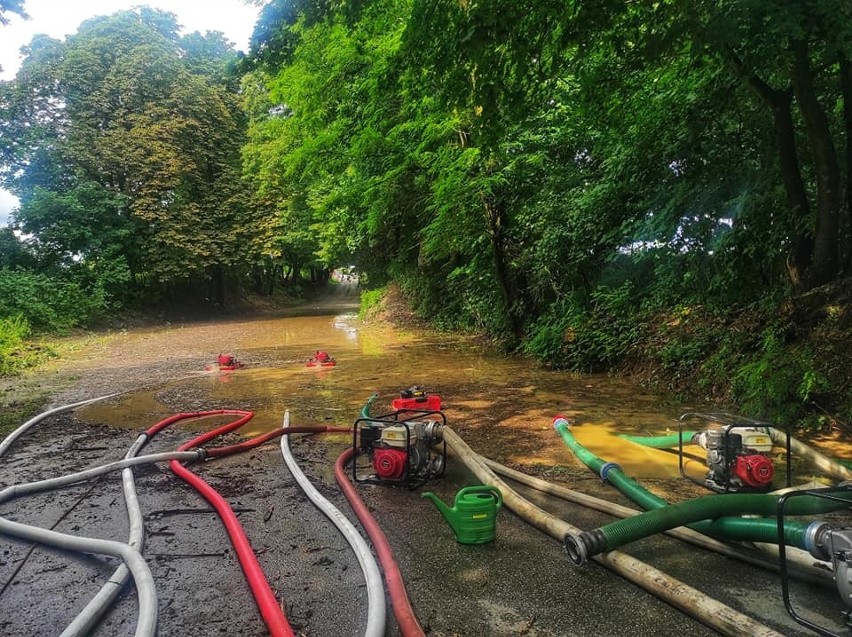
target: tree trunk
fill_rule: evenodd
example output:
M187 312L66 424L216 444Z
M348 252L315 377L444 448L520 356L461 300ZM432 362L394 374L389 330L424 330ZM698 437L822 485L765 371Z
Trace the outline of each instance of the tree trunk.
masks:
M787 278L794 287L799 288L803 285L805 272L810 268L813 255L813 236L808 232L806 221L810 212L810 205L799 163L795 137L795 128L792 116L792 92L789 88L782 90L773 88L762 79L747 71L737 56L729 53L728 62L735 75L741 79L758 97L772 113L774 129L780 169L788 206L792 214L793 226L787 263Z
M840 171L835 148L832 139L828 117L819 102L813 84L813 74L811 69L807 44L803 41L793 41L792 46L794 57L792 77L794 91L808 136L814 159L817 189L817 213L814 234L814 257L806 278L806 286L813 287L832 281L837 277L839 270L838 235L842 203Z
M519 341L522 336L522 323L518 314L519 291L510 271L506 254L504 231L504 220L502 210L498 207L486 201L485 206L488 225L488 232L493 251L496 278L505 307L505 311L513 336Z
M845 177L846 203L846 217L847 229L843 251L845 255L843 262L846 270L849 271L852 266L852 64L844 55L840 62L840 73L841 93L843 101L843 117L845 141L846 173Z

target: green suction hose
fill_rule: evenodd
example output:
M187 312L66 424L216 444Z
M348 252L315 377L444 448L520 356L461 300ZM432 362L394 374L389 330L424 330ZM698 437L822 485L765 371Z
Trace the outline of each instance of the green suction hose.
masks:
M363 406L360 413L361 418L368 419L370 418L370 409L372 405L379 397L378 393L374 393L368 398L366 402Z
M678 433L672 435L656 436L652 437L642 436L620 435L619 437L639 445L656 449L670 449L674 447L678 447L680 443ZM684 430L682 434L683 445L692 444L692 439L696 432Z
M709 496L673 505L646 490L623 473L618 465L606 462L581 445L572 435L564 418L558 417L553 421L555 428L571 451L587 466L613 485L623 494L648 512L644 514L620 521L574 536L566 536L565 543L572 561L581 564L590 556L684 524L695 530L721 539L773 543L778 542L778 527L775 519L759 518L721 517L742 514L775 515L777 504L777 497L761 494L730 494L722 496ZM818 498L803 497L800 506L788 512L792 515L810 514L840 508L844 505ZM785 543L806 550L808 524L796 521L786 521L784 528Z

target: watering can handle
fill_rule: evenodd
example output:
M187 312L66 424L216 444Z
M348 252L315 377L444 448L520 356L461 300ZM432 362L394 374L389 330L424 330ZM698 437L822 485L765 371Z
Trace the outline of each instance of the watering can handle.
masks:
M473 485L462 488L456 495L456 498L461 497L469 493L481 493L488 492L496 499L496 509L500 509L503 502L502 494L498 487L490 485Z

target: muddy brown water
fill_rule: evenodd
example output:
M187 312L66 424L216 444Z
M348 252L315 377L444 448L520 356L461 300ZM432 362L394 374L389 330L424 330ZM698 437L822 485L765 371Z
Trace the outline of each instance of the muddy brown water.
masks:
M594 453L619 464L635 477L670 478L679 475L676 455L625 443L617 434L655 434L677 431L677 415L691 408L648 393L629 380L549 371L526 359L506 357L468 339L437 334L426 335L399 331L387 326L360 327L354 314L243 321L233 326L219 324L218 346L197 360L198 373L148 389L132 391L118 399L84 408L78 415L86 421L140 429L182 407L173 398L190 392L195 398L192 408L201 403L212 406L250 405L256 416L243 430L249 436L280 427L285 408L290 410L293 424L351 424L369 395L379 393L376 410L388 409L390 400L406 387L418 385L441 395L449 423L469 438L478 451L518 464L554 467L574 462L550 426L555 415L564 414L576 423L575 436ZM232 372L205 371L222 347L246 363L246 367ZM334 368L308 368L304 361L318 349L330 352L338 362ZM157 338L155 332L137 338Z
M141 391L131 391L116 400L87 407L78 413L83 420L136 429L146 429L154 420L182 409L248 405L256 416L242 431L249 436L280 427L284 410L290 410L293 424L325 424L350 425L371 393L379 394L376 410L386 410L400 390L416 384L441 395L448 420L478 452L514 464L551 470L577 463L552 429L553 417L561 413L573 421L576 439L601 458L618 463L628 474L637 478L667 479L679 477L678 455L672 451L656 450L625 442L619 434L658 435L677 433L679 415L697 408L645 391L632 380L600 375L582 375L549 370L520 357L506 357L468 338L401 331L386 325L361 326L353 313L321 316L302 316L220 324L199 331L200 347L207 338L211 347L197 358L197 370L186 377ZM232 372L207 371L220 351L227 351L246 363L246 367ZM304 362L317 350L329 351L338 362L334 368L308 368ZM825 439L823 446L835 457L852 457L852 444ZM700 479L705 467L701 459L687 455L683 464L689 474ZM135 337L141 340L157 340L159 333L150 329ZM180 405L180 396L192 394L193 405Z
M442 396L449 424L479 453L620 502L620 497L577 463L552 429L553 416L561 413L575 422L574 434L587 448L666 496L704 495L679 477L677 455L631 444L617 437L623 433L655 435L677 432L677 416L695 408L648 393L629 380L550 371L524 359L502 356L472 339L360 324L344 305L337 313L321 306L298 316L177 325L117 334L80 352L72 362L81 380L56 401L68 403L83 386L87 396L119 390L123 395L74 413L81 430L69 419L58 420L16 460L11 474L0 467L0 483L25 467L29 479L42 476L37 465L57 450L82 449L89 465L106 452L99 441L107 427L130 440L142 429L175 412L231 407L252 410L257 415L242 431L248 436L280 427L284 410L291 411L291 424L351 425L368 396L379 393L374 411L383 411L402 388L418 384ZM601 568L571 570L559 545L506 512L499 513L498 540L493 546L467 547L456 544L434 507L413 492L372 487L363 491L393 545L418 615L430 635L562 635L709 634L709 630ZM208 470L252 527L248 533L303 635L358 634L364 603L350 590L360 587L357 567L333 532L281 475L279 458L273 445ZM264 634L255 611L243 592L230 607L218 591L238 590L239 571L234 564L199 573L192 555L211 564L217 552L230 555L213 516L187 515L199 506L191 491L171 487L165 472L149 472L142 477L147 482L156 579L163 590L161 634ZM736 565L666 539L638 542L635 554L788 634L801 634L782 608L776 576ZM78 564L67 567L50 551L27 558L25 544L13 543L0 559L1 578L29 559L0 599L0 610L25 606L35 590L53 591L54 605L25 616L0 617L0 634L49 634L74 615L67 594L83 581L90 591L108 569ZM307 472L344 509L331 475L332 458L349 443L345 435L293 445ZM73 530L89 526L122 538L116 491L97 488L92 498L61 523ZM609 520L522 489L531 500L585 529ZM114 610L101 634L128 634L136 613L131 595ZM453 463L444 481L429 487L447 501L473 478ZM32 509L49 526L77 495L43 496L44 505ZM247 363L230 374L204 370L224 351ZM329 351L339 363L331 369L306 368L305 360L318 349ZM219 615L198 617L197 595L211 599ZM831 441L833 455L852 455L850 446ZM176 430L165 437L164 446L187 437ZM818 591L818 598L834 599L835 591ZM700 462L689 468L698 477ZM399 634L391 622L387 635Z

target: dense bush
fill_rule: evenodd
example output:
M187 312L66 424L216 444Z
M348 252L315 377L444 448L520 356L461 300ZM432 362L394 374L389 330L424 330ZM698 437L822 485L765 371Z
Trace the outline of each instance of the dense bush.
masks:
M42 274L21 270L0 269L0 318L20 316L36 331L63 331L83 323L104 307L103 297L86 293L78 284L62 280Z
M361 292L360 299L359 317L363 319L368 317L379 308L387 292L385 287L372 290L366 290Z
M0 375L7 375L13 373L19 367L25 338L29 335L30 329L25 319L20 316L5 318L0 318Z

